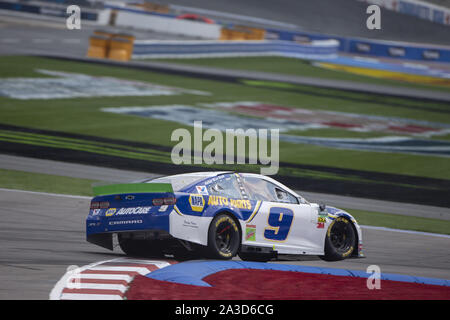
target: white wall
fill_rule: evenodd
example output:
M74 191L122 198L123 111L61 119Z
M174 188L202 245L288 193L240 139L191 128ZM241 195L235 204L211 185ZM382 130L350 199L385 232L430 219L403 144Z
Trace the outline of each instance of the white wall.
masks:
M219 39L221 30L221 26L216 24L209 24L205 23L160 16L147 14L142 14L125 11L117 11L116 26L124 26L139 29L143 29L166 33L174 34L197 37L205 39Z

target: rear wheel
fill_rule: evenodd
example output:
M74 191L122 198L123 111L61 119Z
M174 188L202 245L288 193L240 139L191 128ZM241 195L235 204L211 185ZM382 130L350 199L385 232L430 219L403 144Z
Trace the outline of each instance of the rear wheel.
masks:
M356 241L356 234L353 226L351 222L347 219L342 217L338 217L331 223L328 229L325 241L325 255L319 257L326 261L337 261L342 260L348 257L352 254L355 247Z
M219 214L213 219L209 228L208 237L208 244L207 248L209 257L216 259L230 259L236 255L240 246L241 238L239 228L235 220L230 216L226 214Z

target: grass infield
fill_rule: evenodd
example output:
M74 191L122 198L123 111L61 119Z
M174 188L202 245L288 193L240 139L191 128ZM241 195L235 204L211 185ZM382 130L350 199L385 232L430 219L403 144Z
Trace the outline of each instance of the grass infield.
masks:
M155 84L209 92L210 95L181 94L160 96L92 97L61 99L42 99L24 100L0 97L0 143L2 148L10 147L10 153L16 154L17 150L28 150L26 156L46 149L49 154L67 157L61 161L73 161L73 156L83 154L85 159L114 157L132 166L138 162L149 172L158 165L180 171L185 170L172 164L170 150L177 143L169 140L174 129L184 128L193 133L192 127L181 125L169 118L161 120L102 112L101 107L149 106L181 104L193 106L204 103L247 101L256 101L313 110L338 111L370 115L388 116L450 123L450 110L448 104L443 103L311 87L307 86L238 79L234 82L191 77L133 69L36 57L14 56L0 57L0 78L25 77L49 77L35 71L42 69L141 81ZM416 195L423 195L425 191L439 199L445 199L450 181L450 161L444 157L337 149L311 145L280 142L280 176L292 179L284 183L292 185L308 182L309 191L324 192L318 189L330 186L341 189L340 194L350 194L349 183L368 193L360 196L375 197L374 191L380 191L377 197L383 198L382 190L385 194L395 194L391 190L402 188L411 201L418 197L406 191L416 191ZM308 136L361 138L379 136L375 133L363 133L337 129L325 129L291 133ZM259 167L252 165L203 165L201 168L257 172ZM340 72L327 70L319 75L333 79L332 75ZM362 76L346 75L357 81L365 81ZM8 125L26 129L16 130L7 129ZM255 60L262 66L267 60ZM108 139L112 141L99 141L93 138ZM79 134L90 138L80 139ZM146 146L135 146L143 142ZM282 58L279 63L287 63Z
M406 87L430 90L450 90L448 86L415 83L397 80L385 79L354 74L347 72L327 69L314 65L311 61L293 58L283 57L233 57L231 58L208 58L184 59L180 58L174 59L152 59L152 61L162 61L171 63L229 69L256 71L262 72L282 74L317 78L338 80L360 82L371 84Z

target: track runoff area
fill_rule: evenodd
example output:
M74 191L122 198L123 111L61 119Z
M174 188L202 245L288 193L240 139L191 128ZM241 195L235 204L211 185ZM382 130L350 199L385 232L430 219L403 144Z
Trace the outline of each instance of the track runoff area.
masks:
M197 269L214 269L213 273L200 273L193 280L189 274L187 281L183 276L169 277L161 272L165 270L179 275L180 268L192 273L189 262L174 263L160 258L155 260L116 260L104 253L96 253L99 249L90 247L84 251L79 249L87 245L83 242L85 210L88 205L78 208L66 219L73 223L61 226L61 212L67 212L66 197L58 197L65 202L61 210L48 211L41 199L31 203L33 219L46 215L45 229L58 230L59 236L54 235L42 242L31 241L27 250L17 250L17 243L24 238L13 234L13 222L1 229L11 234L8 253L24 261L26 266L43 263L52 264L55 251L54 237L65 240L64 246L58 249L65 258L58 261L59 268L50 268L51 274L43 272L39 275L48 281L46 287L52 299L258 299L272 299L281 297L285 299L448 299L448 270L443 266L449 239L419 234L409 234L392 231L368 229L364 230L367 260L362 262L350 262L340 264L324 265L317 261L283 261L265 264L258 263L250 264L234 261L216 267L215 262L207 261ZM49 139L42 137L54 132L38 132L10 126L2 129L21 133L19 138L1 142L13 152L17 150L32 150L16 147L32 144L35 149L45 147L47 152L54 155L79 155L72 147L87 137L61 135L49 144ZM92 141L88 144L82 143L83 152L94 153L101 149L91 147L97 142L110 151L114 149L110 141ZM29 224L38 238L42 238L42 221L35 225ZM160 154L145 154L150 161L155 161L166 150L161 150ZM12 290L21 295L17 290L24 285L19 283L8 283ZM424 259L424 253L430 256L427 270L420 264ZM49 75L64 78L67 74L44 71ZM138 156L142 161L142 157L128 147L130 159ZM151 87L151 92L169 90L165 87ZM370 265L380 266L381 273L377 274L377 269L367 269ZM257 278L272 285L263 288ZM15 205L15 209L25 202L23 196ZM201 95L205 92L190 91L184 93ZM47 258L42 255L42 251L52 252ZM269 288L283 287L282 293ZM259 104L245 105L250 110ZM55 150L65 150L66 153L55 153ZM122 145L117 153L124 154ZM238 288L229 284L242 283ZM37 255L29 250L37 250L41 253ZM63 280L58 281L58 276L64 274ZM11 264L12 258L3 257ZM421 274L425 270L433 275ZM394 252L385 252L395 247ZM34 197L26 195L28 201ZM397 268L392 261L398 261ZM65 273L68 266L73 268ZM16 274L17 270L7 270ZM56 203L53 197L49 202ZM386 269L380 261L387 264ZM123 254L115 252L115 256ZM153 278L159 274L161 278ZM28 215L25 220L30 221ZM348 292L341 289L348 288Z
M6 218L9 212L15 212L14 222L3 219L3 231L9 238L3 245L9 249L3 258L9 265L20 260L22 266L40 269L43 264L54 265L45 271L27 271L45 279L46 286L39 285L35 293L26 292L43 298L41 289L47 287L45 297L50 291L52 299L249 299L381 299L449 299L447 258L448 238L386 230L364 229L367 260L359 262L348 261L343 263L323 264L318 260L280 261L266 264L231 261L218 265L213 260L197 266L195 270L214 270L197 274L194 280L190 262L178 262L162 259L124 259L122 253L104 253L84 242L84 221L89 200L76 197L74 210L68 210L68 197L32 194L13 195L5 191L5 203L13 203L11 208L4 207ZM59 160L70 160L58 158L62 155L73 158L81 154L95 156L104 149L108 150L107 154L101 154L101 159L112 160L111 151L115 161L124 155L130 156L121 163L135 163L144 167L147 160L156 163L168 152L164 147L150 153L146 144L133 147L119 145L115 151L117 140L91 139L89 143L85 143L87 136L60 134L54 139L55 131L31 130L24 126L5 126L1 129L9 136L8 141L4 138L1 144L12 153L46 149L47 153ZM163 94L205 96L205 91L154 86L147 86L147 91ZM40 69L48 76L58 77L69 86L72 80L67 79L67 72ZM29 229L20 236L15 224L20 213L29 213L23 217ZM23 295L23 283L15 281L7 284L19 297ZM110 83L121 93L125 85L134 86L129 82L116 82L109 77ZM247 111L263 107L259 102L245 105ZM30 232L34 233L34 238L28 240L26 249L17 249L24 240L29 238ZM8 273L23 276L24 270L9 270ZM445 189L445 181L439 181L443 189L433 191L433 196ZM95 97L103 88L94 91L85 87ZM185 268L188 279L178 273ZM52 234L43 235L43 225L45 230L52 230ZM61 208L55 209L56 201L62 201ZM98 110L102 116L112 110ZM55 259L55 252L59 252L62 258ZM131 119L125 115L117 114L122 119ZM37 94L37 91L27 91L29 95ZM267 287L260 285L265 282L272 284ZM274 287L281 287L286 289L274 291ZM385 176L379 176L380 180L386 181ZM238 287L229 284L243 283ZM62 280L58 281L59 275L64 275ZM63 243L54 243L57 238ZM11 201L13 197L20 197L15 201ZM11 99L16 94L13 89ZM195 107L185 106L186 110Z
M103 261L69 270L54 287L50 294L50 299L59 300L124 300L268 300L272 299L283 300L360 300L401 299L405 300L420 299L442 300L450 298L450 281L441 279L409 276L385 273L376 275L362 271L324 267L317 267L283 264L234 261L192 261L179 263L168 260L143 260L127 258L119 258ZM274 292L274 288L283 288L283 290Z
M19 258L23 266L30 267L29 274L37 273L43 279L36 290L46 287L52 299L228 299L271 299L275 298L288 299L449 299L448 278L445 273L445 258L433 260L433 256L445 256L449 238L415 233L406 233L395 230L379 230L366 228L367 261L322 265L321 261L281 261L273 263L250 263L233 260L226 262L211 261L179 262L168 259L150 259L124 258L121 252L104 253L83 243L83 220L85 215L83 202L86 198L55 195L21 194L22 211L16 210L17 214L36 212L36 223L27 219L31 230L22 230L36 234L33 239L29 238L26 248L17 249L17 243L24 240L12 237L4 244L10 254ZM50 235L45 240L42 231L42 225L64 236L64 242L56 245ZM411 247L413 243L423 243L419 254L415 255ZM3 232L14 233L13 221L9 221L9 227L2 228ZM53 263L60 267L44 270L43 265ZM7 283L18 292L22 283ZM11 191L4 191L4 196L11 202ZM386 254L386 249L391 247L393 243L400 245ZM381 265L381 273L375 268L366 268L372 265ZM59 201L62 208L55 210L54 204ZM432 262L424 267L421 263L427 259ZM40 253L30 254L33 249L38 249ZM58 282L56 274L64 275ZM425 251L431 255L423 259ZM387 261L396 261L399 265L391 264ZM13 257L6 262L12 265ZM269 309L265 308L262 312L270 313ZM69 207L66 215L60 216ZM386 262L386 268L379 261ZM66 76L62 73L53 76ZM60 254L56 259L55 252ZM52 203L49 207L49 198Z
M0 193L3 204L7 198L11 206L2 210L15 210L16 214L2 222L2 230L13 229L5 235L11 238L3 244L10 260L22 262L17 267L27 267L14 270L3 267L10 277L14 275L16 280L5 285L10 297L23 297L21 279L32 278L46 280L47 285L34 288L27 284L27 294L31 297L69 300L74 299L88 300L93 299L185 299L189 300L218 299L442 299L449 299L449 291L445 258L445 252L450 240L448 236L363 227L367 258L333 263L327 263L312 257L266 263L233 261L188 261L182 262L160 257L142 259L125 257L118 247L112 252L85 243L83 224L90 197L73 196L2 189ZM23 235L13 230L14 221L28 217L28 227L23 232L33 237L23 242ZM40 232L44 223L48 229L55 230L54 234ZM367 268L376 263L381 270ZM273 288L282 286L285 290L274 292ZM62 243L55 243L54 237L64 239ZM386 250L392 242L396 244L392 249Z

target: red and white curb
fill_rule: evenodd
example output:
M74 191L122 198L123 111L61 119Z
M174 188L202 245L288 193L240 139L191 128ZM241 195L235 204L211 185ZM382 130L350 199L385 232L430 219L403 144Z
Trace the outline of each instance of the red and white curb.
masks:
M145 260L126 258L116 258L118 259L107 260L80 267L72 267L56 284L50 294L50 300L123 300L130 283L136 275L145 275L151 272L171 265L177 262L166 260Z

